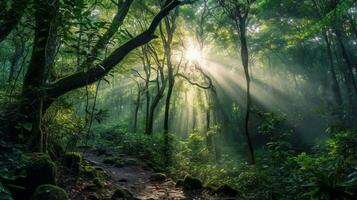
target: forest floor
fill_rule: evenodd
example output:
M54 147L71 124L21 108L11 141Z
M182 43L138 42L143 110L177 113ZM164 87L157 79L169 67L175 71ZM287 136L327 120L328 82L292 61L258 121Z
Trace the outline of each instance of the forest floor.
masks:
M176 183L172 179L168 178L163 181L153 181L149 178L156 174L143 162L138 159L130 157L123 158L125 164L121 166L114 166L103 163L105 156L103 155L98 155L94 152L87 152L82 155L86 161L97 168L101 169L107 174L109 178L111 183L115 185L126 189L132 193L136 199L142 199L209 199L233 199L231 198L225 198L209 195L209 192L205 190L184 191L181 187L176 187Z

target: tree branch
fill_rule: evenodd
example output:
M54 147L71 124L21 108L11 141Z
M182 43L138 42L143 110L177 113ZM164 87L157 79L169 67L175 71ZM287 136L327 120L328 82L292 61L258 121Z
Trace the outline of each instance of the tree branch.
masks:
M174 76L177 76L183 78L187 81L192 85L196 86L203 89L209 89L213 86L210 84L208 86L200 85L199 83L193 82L187 77L184 75L180 73L178 73Z
M92 49L87 58L81 65L80 69L86 69L92 65L95 60L98 56L100 50L101 50L106 46L122 24L124 20L127 15L131 5L133 2L133 0L127 0L121 4L119 3L115 3L118 7L117 13L116 14L113 19L111 24L107 31L100 38Z
M184 1L174 0L157 14L152 21L148 29L130 40L115 50L111 55L101 62L94 67L85 72L78 72L59 80L53 84L49 86L47 90L47 94L52 98L56 98L70 91L84 86L95 82L103 77L119 63L133 50L138 47L143 45L149 42L156 37L154 34L157 27L162 19L169 14L169 12L178 6L190 2Z

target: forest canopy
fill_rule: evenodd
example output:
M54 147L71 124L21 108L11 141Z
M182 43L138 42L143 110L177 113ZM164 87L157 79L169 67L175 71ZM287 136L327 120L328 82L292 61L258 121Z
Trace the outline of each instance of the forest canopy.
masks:
M0 0L0 199L40 200L45 199L231 199L354 199L357 192L357 2L353 0L44 0Z

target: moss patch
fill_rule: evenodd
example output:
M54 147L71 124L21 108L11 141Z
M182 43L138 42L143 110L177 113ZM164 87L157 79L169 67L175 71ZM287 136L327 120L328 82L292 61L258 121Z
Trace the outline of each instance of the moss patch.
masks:
M31 200L69 200L67 193L61 188L58 187L54 185L48 184L44 184L46 185L41 185L37 188L32 196Z

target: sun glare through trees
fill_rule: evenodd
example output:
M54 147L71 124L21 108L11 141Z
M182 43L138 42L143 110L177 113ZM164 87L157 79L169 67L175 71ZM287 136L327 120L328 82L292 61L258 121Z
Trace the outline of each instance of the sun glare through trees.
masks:
M74 0L0 0L0 200L94 200L174 199L311 200L355 200L357 194L357 0Z

